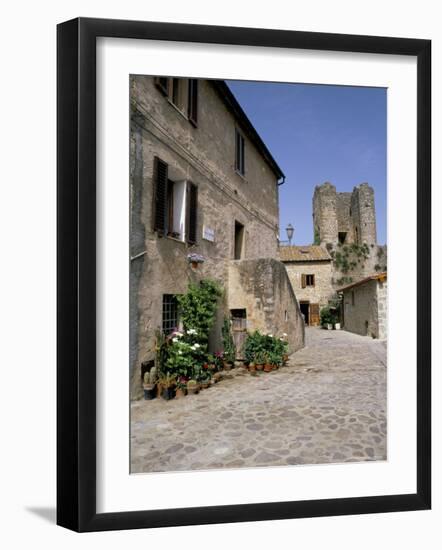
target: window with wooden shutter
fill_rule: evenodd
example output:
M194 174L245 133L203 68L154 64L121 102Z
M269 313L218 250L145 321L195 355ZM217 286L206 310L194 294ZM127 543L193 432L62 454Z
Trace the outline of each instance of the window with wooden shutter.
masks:
M245 173L245 141L243 136L236 127L235 129L235 169L239 174L244 175Z
M163 94L167 96L168 94L168 78L160 77L155 77L155 83L158 88Z
M301 276L301 287L304 288L306 287L306 276L307 275L303 274Z
M196 185L191 182L188 182L188 197L187 236L187 242L190 244L195 244L197 241L197 220L198 198L198 189Z
M188 84L188 118L191 123L195 126L197 126L198 118L198 79L189 79Z
M160 235L164 235L166 231L167 219L167 193L168 171L168 165L157 157L154 157L154 183L153 212L153 230L158 232Z

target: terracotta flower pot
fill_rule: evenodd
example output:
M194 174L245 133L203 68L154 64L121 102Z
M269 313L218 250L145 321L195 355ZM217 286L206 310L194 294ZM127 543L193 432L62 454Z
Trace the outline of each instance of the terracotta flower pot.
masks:
M200 388L199 384L195 384L197 385L193 385L187 386L187 390L189 394L198 394L200 390Z
M250 373L255 373L256 369L256 366L253 364L249 364L249 365L248 369Z
M224 370L229 371L231 370L231 365L232 367L231 363L225 362L224 363Z
M191 265L193 269L197 269L198 267L198 262L191 262Z
M256 364L255 367L257 371L262 371L264 367L264 365L262 364Z
M271 364L265 364L264 367L264 371L267 372L271 372L273 367L272 366Z
M175 398L182 398L186 396L187 394L187 389L183 388L178 388L176 389Z

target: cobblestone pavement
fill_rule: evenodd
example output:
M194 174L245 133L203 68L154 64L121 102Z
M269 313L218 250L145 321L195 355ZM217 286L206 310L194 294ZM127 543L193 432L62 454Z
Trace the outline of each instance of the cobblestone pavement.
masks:
M205 469L386 460L386 343L342 331L329 331L310 327L306 331L306 347L291 356L288 366L272 372L253 376L243 369L234 369L219 383L198 394L167 402L162 399L132 402L131 408L131 473Z

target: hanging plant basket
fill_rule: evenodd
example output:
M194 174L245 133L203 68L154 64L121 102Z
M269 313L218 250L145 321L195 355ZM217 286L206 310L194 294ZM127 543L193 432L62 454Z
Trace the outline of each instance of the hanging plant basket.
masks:
M188 261L191 265L193 269L197 269L200 263L204 263L205 259L205 257L199 254L193 253L192 254L188 254L187 259Z

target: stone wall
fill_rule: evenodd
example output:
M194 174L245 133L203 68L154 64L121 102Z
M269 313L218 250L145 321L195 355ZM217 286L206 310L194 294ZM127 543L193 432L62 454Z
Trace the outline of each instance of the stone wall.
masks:
M313 199L313 214L315 239L319 238L318 244L337 244L339 240L339 232L346 233L345 243L376 244L376 220L373 188L366 183L354 187L352 192L345 192L337 193L335 186L328 182L315 187Z
M338 243L337 203L336 187L327 181L323 185L315 187L313 199L313 214L314 236L314 244L333 243Z
M162 294L178 294L186 292L189 282L209 278L217 280L227 293L229 264L234 256L235 219L244 225L243 257L249 259L278 257L278 194L277 177L250 139L245 134L246 168L245 178L234 171L236 119L226 107L210 81L199 80L199 103L198 128L194 127L157 89L152 77L132 76L130 81L132 114L130 131L131 234L130 312L131 319L130 360L132 376L132 398L140 397L141 388L141 363L154 358L155 331L162 327ZM155 155L168 164L170 178L176 180L189 180L198 186L197 243L193 246L169 237L160 237L152 230L153 172ZM216 326L211 341L213 346L220 346L220 324L227 309L226 298L221 303ZM188 264L187 255L192 252L203 255L207 260L195 270ZM214 230L213 242L203 238L203 226Z
M379 281L377 288L378 314L378 339L387 339L388 331L388 290L387 279L383 282Z
M365 283L345 291L343 300L344 306L344 328L349 331L362 335L372 336L374 338L386 338L387 325L386 318L387 283L380 283L376 280L370 280ZM354 306L352 303L352 295L354 292Z
M297 300L291 284L285 267L283 263L274 259L232 261L229 266L228 309L246 309L247 315L247 327L249 331L259 330L279 337L284 333L288 335L290 353L296 351L304 346L304 324Z
M332 267L330 261L311 261L307 262L285 262L286 269L295 294L298 301L308 301L314 304L318 304L322 307L325 306L335 293L332 284ZM307 286L302 289L302 274L315 274L315 287Z

